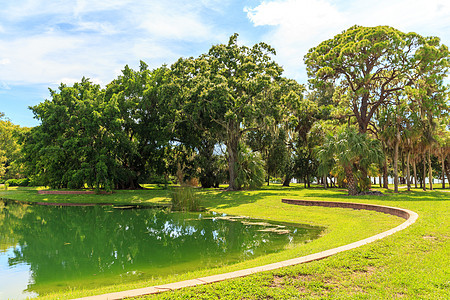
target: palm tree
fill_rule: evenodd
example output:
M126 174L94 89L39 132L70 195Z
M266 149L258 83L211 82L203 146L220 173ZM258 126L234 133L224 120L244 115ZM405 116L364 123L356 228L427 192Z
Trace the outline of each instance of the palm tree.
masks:
M347 186L349 195L356 195L358 192L357 185L357 181L355 177L355 172L362 169L366 169L373 163L379 163L383 158L383 154L380 145L380 141L369 139L367 135L359 133L357 129L353 127L346 127L341 129L334 135L328 135L325 140L324 144L319 148L318 157L320 164L325 168L329 165L330 161L334 161L341 166L344 170L347 182ZM371 186L363 181L369 180L366 178L361 178L360 187L364 190Z
M446 119L443 123L442 121L439 128L437 131L436 140L437 140L437 144L435 148L435 155L438 156L441 161L441 171L442 185L442 189L445 189L445 172L446 174L445 162L447 158L450 154L450 132L447 127L446 123L448 122ZM450 178L448 178L449 182L449 186L450 184Z

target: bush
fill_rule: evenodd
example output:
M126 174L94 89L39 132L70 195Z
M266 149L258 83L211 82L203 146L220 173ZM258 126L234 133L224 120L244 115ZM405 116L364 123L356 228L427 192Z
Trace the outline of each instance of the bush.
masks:
M155 175L151 175L144 179L139 181L140 184L156 184L161 185L172 184L172 180L169 178L167 181L164 176Z
M201 211L200 203L197 195L194 188L186 187L180 187L178 188L173 188L171 192L171 198L172 210L177 211Z
M239 188L242 187L252 189L260 188L264 183L266 174L264 168L264 163L259 152L252 152L245 144L241 144L239 148L238 161L236 168L236 181Z
M28 186L33 187L43 186L45 184L43 184L41 179L37 176L31 176L30 179Z
M25 178L23 179L18 180L18 186L24 187L29 186L30 180L31 179Z
M25 187L29 186L30 180L31 179L25 178L21 179L10 179L4 182L6 184L8 184L8 186L16 186Z
M18 186L17 179L7 179L9 180L5 181L5 184L8 184L8 186Z

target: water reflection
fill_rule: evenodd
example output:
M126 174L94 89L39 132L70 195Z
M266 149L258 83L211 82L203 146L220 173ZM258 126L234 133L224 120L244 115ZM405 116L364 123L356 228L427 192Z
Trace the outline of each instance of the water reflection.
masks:
M20 289L29 293L45 294L55 290L77 287L93 287L155 277L237 262L267 253L278 251L291 242L299 242L316 238L321 232L321 228L284 226L218 215L170 213L159 210L143 209L120 209L109 206L79 207L56 207L20 204L13 202L0 201L0 250L0 275L6 277L10 276L16 267L21 267L21 279L16 281L26 282Z

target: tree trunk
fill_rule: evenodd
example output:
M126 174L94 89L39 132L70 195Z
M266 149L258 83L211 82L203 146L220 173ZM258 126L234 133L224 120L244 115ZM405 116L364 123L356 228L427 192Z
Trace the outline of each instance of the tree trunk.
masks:
M445 171L449 185L450 187L450 178L449 174L450 168L450 164L446 158L445 163Z
M407 168L407 179L406 177L407 181L407 190L410 191L411 189L411 185L410 168L410 152L408 149L406 166Z
M416 158L414 154L413 157L413 164L414 180L416 190L418 188L417 183L417 175L416 162Z
M229 177L229 185L228 190L239 190L240 188L236 181L236 176L237 176L236 172L238 160L239 133L239 128L234 121L230 121L227 125L227 149L228 155Z
M322 178L322 182L325 189L327 189L328 185L327 182L327 178L325 174Z
M382 188L382 176L383 175L379 174L379 179L378 177L379 183L380 188Z
M388 178L387 163L387 159L385 159L383 166L383 188L388 189L389 189L388 182Z
M370 190L371 186L371 181L369 177L368 176L368 172L367 168L363 167L360 166L361 177L361 181L360 186L364 191Z
M286 175L285 179L283 183L283 186L288 187L289 187L291 179L291 177L287 175Z
M423 155L423 190L426 191L426 182L425 180L427 176L426 175L426 163L425 152Z
M442 189L445 189L445 158L443 153L443 149L441 149L442 153L441 158L441 163L442 179Z
M397 136L394 147L394 157L393 161L394 169L394 192L397 193L398 193L399 178L398 177L398 156L399 140L400 140L399 136L399 132L397 132Z
M347 180L348 194L351 195L357 195L356 183L353 174L352 167L350 166L346 166L345 169L346 176Z
M430 190L433 190L433 180L432 173L431 156L431 147L428 152L428 157L429 177Z

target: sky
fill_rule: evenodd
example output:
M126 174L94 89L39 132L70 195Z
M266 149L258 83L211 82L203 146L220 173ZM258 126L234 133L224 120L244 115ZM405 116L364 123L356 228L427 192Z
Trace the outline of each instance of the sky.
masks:
M28 108L50 98L49 88L55 90L62 83L70 85L86 77L95 83L105 86L120 74L125 65L137 70L141 59L154 69L164 64L169 66L181 57L196 57L208 51L212 45L226 43L233 33L239 33L238 43L249 46L263 41L275 48L277 54L273 59L284 67L284 76L295 79L300 83L307 83L306 69L302 59L309 49L356 24L366 26L388 25L404 32L415 32L424 36L439 36L443 44L450 46L450 0L313 0L200 0L196 1L176 0L165 1L149 0L142 1L120 0L0 0L0 110L14 123L25 127L40 125Z

